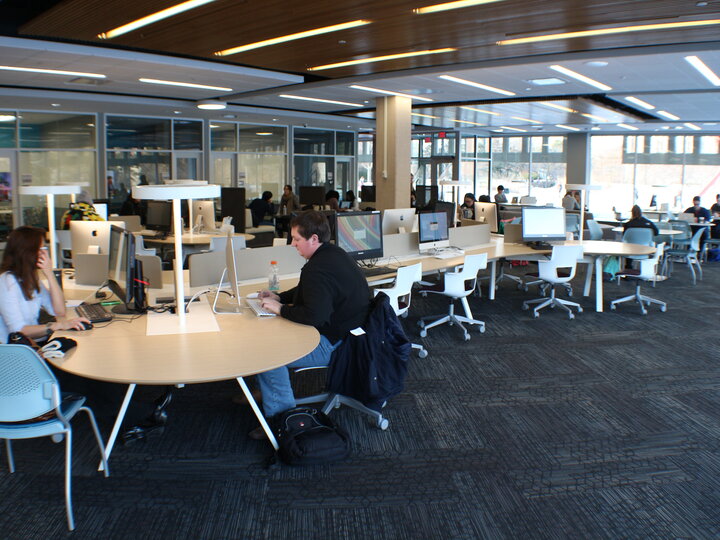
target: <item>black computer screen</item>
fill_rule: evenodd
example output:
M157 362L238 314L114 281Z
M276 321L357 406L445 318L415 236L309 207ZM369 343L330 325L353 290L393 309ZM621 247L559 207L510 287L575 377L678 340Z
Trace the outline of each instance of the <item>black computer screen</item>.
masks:
M145 227L150 230L154 230L166 232L170 232L172 227L172 203L168 201L158 201L148 200L147 205L146 222Z
M362 185L360 192L360 198L362 202L376 202L376 185Z
M325 205L325 188L322 186L299 186L299 198L301 205L318 205L322 206Z

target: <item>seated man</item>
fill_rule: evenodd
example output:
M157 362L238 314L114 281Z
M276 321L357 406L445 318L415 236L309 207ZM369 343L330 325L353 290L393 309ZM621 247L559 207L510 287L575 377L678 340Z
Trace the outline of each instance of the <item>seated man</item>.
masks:
M304 367L325 366L330 363L332 353L340 344L347 333L365 322L369 310L371 295L365 278L352 258L342 248L330 243L330 229L325 216L317 211L306 211L292 218L290 225L292 242L299 254L307 260L301 272L298 285L293 289L277 294L267 291L260 292L263 307L291 321L314 326L320 332L320 343L312 352L287 366L258 374L258 380L263 399L263 408L266 417L272 417L295 406L295 399L290 382L288 367ZM266 436L260 427L249 433L252 438L261 439Z
M696 221L700 221L700 217L704 221L711 221L711 214L709 210L701 206L701 200L700 196L695 196L693 199L693 205L685 210L685 213L690 213L694 215L696 219Z
M274 215L274 206L271 201L273 196L272 192L268 191L264 191L261 198L256 198L249 204L248 208L250 209L252 218L252 227L259 227L263 222L266 215Z

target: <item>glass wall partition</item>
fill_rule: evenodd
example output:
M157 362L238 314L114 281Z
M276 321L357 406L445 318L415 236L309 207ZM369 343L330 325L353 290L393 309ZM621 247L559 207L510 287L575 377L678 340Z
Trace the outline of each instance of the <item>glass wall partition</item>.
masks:
M239 152L237 160L238 187L246 187L246 196L250 200L261 196L264 191L270 191L273 195L273 200L278 201L282 194L282 188L287 182L287 128L283 126L272 126L244 125L240 124L239 129Z
M357 185L352 179L356 177L354 156L355 142L355 133L348 132L302 128L295 127L293 131L293 177L295 188L298 192L300 186L322 186L326 192L330 190L337 190L342 198L347 190L354 190L356 197L362 185L372 184L372 155L365 154L357 173L358 180ZM372 149L372 142L364 138L364 146L358 152L366 152Z

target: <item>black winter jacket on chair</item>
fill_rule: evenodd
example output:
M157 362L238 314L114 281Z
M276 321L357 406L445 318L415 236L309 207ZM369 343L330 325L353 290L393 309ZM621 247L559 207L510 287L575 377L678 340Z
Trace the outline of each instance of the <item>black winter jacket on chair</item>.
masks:
M411 345L398 318L389 302L387 295L380 293L373 300L368 318L362 328L366 333L359 336L348 334L334 353L329 368L327 383L330 392L353 398L372 410L380 411L384 402L402 391L409 361Z

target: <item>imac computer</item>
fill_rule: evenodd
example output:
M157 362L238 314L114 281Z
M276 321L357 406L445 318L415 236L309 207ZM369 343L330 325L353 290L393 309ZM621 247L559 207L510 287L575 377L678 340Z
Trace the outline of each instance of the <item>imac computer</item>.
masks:
M416 213L414 208L401 208L397 209L384 209L382 222L383 226L383 234L389 234L408 233L417 231L417 220Z
M322 186L300 186L298 196L299 194L300 205L305 206L312 205L321 207L325 205L325 188Z
M424 208L429 205L433 202L437 200L439 196L438 185L419 185L415 187L416 199L416 208Z
M131 314L144 313L146 309L146 299L143 276L142 263L135 258L135 239L134 235L117 226L113 225L110 230L109 247L109 255L108 286L123 304L112 307L113 312L119 314Z
M234 246L232 240L232 236L228 235L226 243L225 256L225 269L224 269L217 287L215 297L212 308L215 313L230 313L241 314L241 309L240 302L241 296L238 281L239 281ZM217 307L218 299L227 283L230 288L230 311L221 310Z
M376 185L362 185L360 192L360 198L363 203L370 202L376 202Z
M214 202L206 200L192 200L192 206L194 225L199 233L201 231L208 232L212 232L216 231Z
M245 188L229 187L221 187L221 215L223 218L229 216L232 218L232 224L236 233L244 232L245 228L245 217L246 201Z
M172 203L169 201L160 201L148 200L147 207L145 229L156 231L158 236L167 236L170 232L172 228Z
M363 212L347 212L336 214L336 232L335 239L336 245L343 249L355 260L377 259L383 256L382 220L380 211L367 211Z
M71 221L70 225L72 250L73 254L83 254L92 253L107 254L109 247L110 232L113 222L116 226L118 222L96 221Z
M490 233L498 233L498 221L497 206L495 203L479 202L474 202L475 219L476 221L490 225Z
M550 249L551 245L547 242L565 240L566 236L565 209L561 207L522 207L522 240L534 248L543 249Z
M450 246L449 237L449 231L447 217L447 213L443 212L424 212L418 214L419 228L419 248L420 252L436 250L440 248L445 248Z

